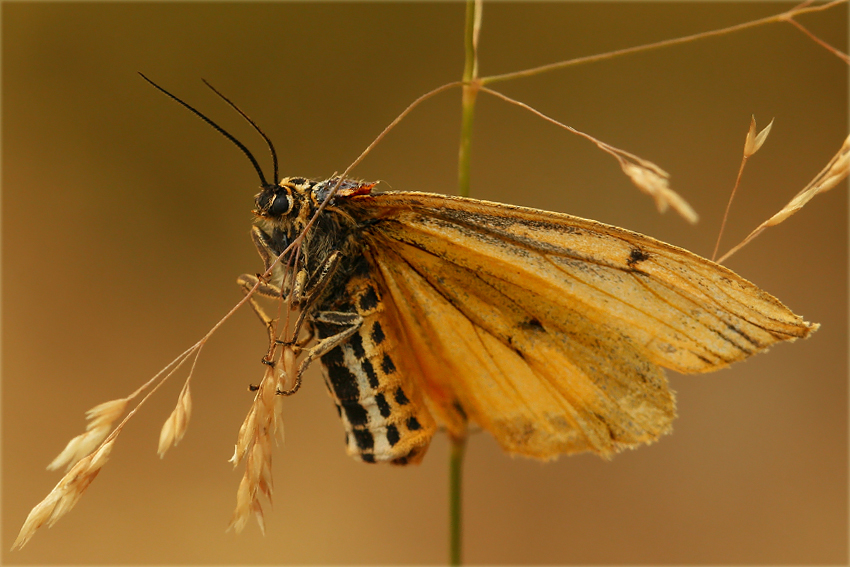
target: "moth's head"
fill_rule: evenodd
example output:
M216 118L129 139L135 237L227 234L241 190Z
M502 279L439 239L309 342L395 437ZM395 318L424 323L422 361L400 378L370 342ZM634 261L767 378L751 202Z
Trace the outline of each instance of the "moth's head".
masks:
M298 177L288 177L282 179L278 185L266 184L255 198L255 208L252 212L258 217L271 220L282 220L286 217L292 217L297 216L301 204L317 182Z
M325 200L331 197L329 204L332 208L337 200L370 193L376 182L366 182L348 179L331 178L321 182L298 177L285 177L277 185L263 184L261 192L256 195L254 214L261 219L283 222L292 221L300 217L306 222Z

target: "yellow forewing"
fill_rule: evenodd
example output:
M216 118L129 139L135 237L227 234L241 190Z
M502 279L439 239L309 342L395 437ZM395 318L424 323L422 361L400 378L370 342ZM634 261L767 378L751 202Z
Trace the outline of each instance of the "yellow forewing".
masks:
M552 310L578 311L627 335L655 363L682 372L705 372L742 359L779 341L807 336L816 326L805 322L773 297L726 268L684 250L629 231L570 216L486 202L415 193L390 193L374 196L374 212L393 218L377 225L375 233L391 241L406 242L446 261L466 268L473 273L515 286L522 294L547 303ZM643 255L642 259L632 262L634 251Z
M542 458L588 450L603 454L652 440L668 430L676 411L661 366L684 372L703 372L720 368L784 340L806 336L818 326L803 321L773 297L727 269L684 250L629 231L570 216L486 202L419 193L388 193L350 198L360 217L380 221L367 229L370 259L386 297L394 306L408 347L423 371L424 388L435 414L452 430L462 422L458 406L512 452Z

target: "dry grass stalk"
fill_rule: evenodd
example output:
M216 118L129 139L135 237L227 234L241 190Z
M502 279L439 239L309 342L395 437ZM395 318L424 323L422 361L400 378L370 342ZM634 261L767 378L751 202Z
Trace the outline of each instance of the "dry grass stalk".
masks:
M562 123L546 115L530 106L491 89L481 86L481 90L527 110L547 121L584 138L594 143L599 148L617 159L623 171L640 190L654 199L659 212L664 212L669 207L678 213L690 223L697 222L698 216L692 207L677 193L669 187L669 174L654 163L603 142L592 136Z
M601 61L652 50L658 49L737 32L771 23L787 22L797 24L793 18L801 15L829 10L836 6L847 2L847 0L833 0L824 4L814 4L813 0L806 1L784 12L748 22L686 36L620 49L598 54L560 61L518 71L484 77L480 79L482 85L529 77L574 66ZM844 55L807 32L810 37L831 51L835 51L838 56Z
M750 126L746 137L743 155L736 180L726 207L712 256L712 261L716 258L720 242L725 229L732 203L738 189L747 160L759 150L764 143L772 128L773 120L760 132L756 134L756 124L755 117L752 115Z
M164 424L161 430L158 449L159 457L163 458L167 450L172 446L176 446L183 437L186 431L191 414L191 409L192 405L189 385L189 381L187 380L178 398L178 403Z
M88 422L86 432L75 437L67 444L65 448L48 466L47 470L54 470L64 467L69 468L79 460L93 451L109 434L115 421L124 413L131 398L127 397L102 403L87 411L86 416Z
M724 255L718 262L723 262L736 252L755 238L766 228L780 224L801 209L815 196L829 190L845 179L846 179L850 170L850 135L845 140L841 148L822 171L782 209L758 227L740 243Z
M24 523L18 536L12 546L12 550L22 548L31 538L39 527L45 524L50 527L60 518L72 509L88 486L92 482L106 462L116 437L114 436L96 450L76 463L63 477L43 501L33 508Z
M850 56L825 42L818 37L809 30L803 26L792 17L789 17L784 20L793 25L805 34L819 45L844 61L845 63L850 64ZM837 4L838 2L832 3Z
M229 460L236 466L244 460L247 465L237 493L237 504L228 528L238 532L242 532L251 514L255 517L261 529L264 533L264 519L260 496L265 496L271 504L273 490L272 467L273 440L282 442L284 429L281 413L282 399L276 392L289 390L293 384L296 373L296 346L284 345L281 349L281 353L275 365L267 368L245 420L240 428L233 457Z

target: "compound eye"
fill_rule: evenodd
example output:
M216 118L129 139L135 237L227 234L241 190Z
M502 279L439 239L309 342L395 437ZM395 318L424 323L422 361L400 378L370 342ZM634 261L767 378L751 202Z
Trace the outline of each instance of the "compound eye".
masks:
M271 205L268 210L269 215L275 217L279 217L288 213L292 208L292 199L290 195L286 193L283 193L276 195Z

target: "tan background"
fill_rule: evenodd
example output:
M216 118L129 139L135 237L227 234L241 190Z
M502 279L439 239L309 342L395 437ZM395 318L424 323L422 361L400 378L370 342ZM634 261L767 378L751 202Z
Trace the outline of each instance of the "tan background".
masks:
M446 440L438 436L422 466L402 469L358 464L344 455L341 427L315 368L299 395L286 401L287 444L275 455L276 498L264 539L253 524L241 536L225 533L240 475L226 462L250 399L245 386L260 379L264 334L251 313L241 312L218 333L201 357L194 385L195 412L186 439L162 461L154 454L160 425L172 408L181 382L170 384L125 429L110 462L74 510L16 554L7 551L27 513L60 478L43 468L84 425L83 412L100 402L125 395L197 339L240 298L234 278L261 267L248 236L256 176L243 156L217 134L146 85L135 73L141 70L228 127L269 165L259 139L200 83L205 77L249 112L277 142L284 174L324 177L343 169L404 106L431 87L459 78L462 67L463 4L3 4L3 456L2 560L20 564L297 563L440 563L446 559ZM471 563L844 563L847 559L847 199L845 188L828 193L727 263L823 328L813 337L707 377L670 376L680 404L674 435L606 463L588 454L546 465L505 456L483 433L471 441L465 469L466 559ZM558 119L662 165L703 218L695 228L669 213L663 216L620 174L615 162L590 144L515 108L482 96L474 131L474 196L572 213L637 230L709 255L734 178L750 116L776 123L767 145L750 163L728 227L725 250L788 201L836 152L847 130L847 66L789 26L776 24L719 38L548 74L499 87ZM779 11L778 4L548 4L487 4L481 42L481 73L498 73L727 26ZM454 91L419 108L354 173L398 189L454 192L460 94ZM847 11L845 7L802 20L833 44L847 49Z

